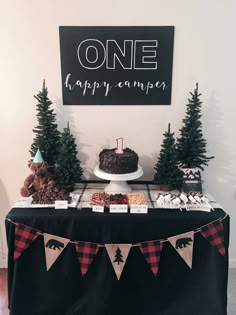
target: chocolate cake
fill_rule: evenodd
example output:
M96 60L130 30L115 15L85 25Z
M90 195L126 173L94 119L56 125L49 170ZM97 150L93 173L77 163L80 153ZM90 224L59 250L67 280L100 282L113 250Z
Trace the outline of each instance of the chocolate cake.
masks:
M99 153L99 168L103 171L112 174L122 174L131 173L137 171L138 167L138 160L139 158L136 152L128 148L124 149L122 154L115 153L116 149L112 149L105 149Z

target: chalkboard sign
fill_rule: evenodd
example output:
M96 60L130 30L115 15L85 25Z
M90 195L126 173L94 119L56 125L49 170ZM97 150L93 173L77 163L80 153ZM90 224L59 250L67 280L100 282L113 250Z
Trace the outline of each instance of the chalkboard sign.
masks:
M99 104L108 105L171 105L172 72L174 36L174 26L146 27L102 27L62 26L59 28L60 38L61 66L62 80L63 103L66 105L95 105Z
M202 193L202 185L201 174L198 168L183 168L182 170L184 174L183 177L183 182L182 191L187 192L197 192Z

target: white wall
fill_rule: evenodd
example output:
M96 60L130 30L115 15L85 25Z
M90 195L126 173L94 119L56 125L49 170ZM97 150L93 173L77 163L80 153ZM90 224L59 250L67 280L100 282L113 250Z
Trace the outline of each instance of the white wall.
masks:
M0 62L0 84L1 88L0 107L0 135L1 139L0 164L0 202L1 230L5 241L4 217L19 197L19 189L28 173L27 162L29 158L29 150L33 137L32 129L36 124L35 100L33 96L41 89L44 77L49 91L49 96L54 104L60 130L70 121L71 130L77 138L80 157L84 167L86 178L93 178L93 169L97 162L98 154L102 148L114 146L116 137L121 136L125 137L125 144L139 153L141 162L145 172L144 179L152 179L153 170L159 151L163 133L170 121L177 137L186 109L186 102L197 81L202 94L203 108L203 124L204 136L208 143L208 154L216 157L205 171L203 175L205 181L204 187L214 195L231 216L231 226L236 226L236 181L235 114L236 116L234 87L236 68L236 46L235 42L236 14L235 1L207 0L179 0L148 0L144 1L130 0L110 1L112 0L88 1L75 0L39 1L16 0L6 1L0 0L1 8L0 24L1 39ZM172 96L172 106L62 106L59 39L59 25L100 25L148 26L175 25L175 37ZM236 266L236 247L230 246L230 261ZM236 231L231 228L231 245L236 241ZM4 257L0 252L0 264ZM122 121L117 120L121 115ZM3 251L6 255L6 246Z

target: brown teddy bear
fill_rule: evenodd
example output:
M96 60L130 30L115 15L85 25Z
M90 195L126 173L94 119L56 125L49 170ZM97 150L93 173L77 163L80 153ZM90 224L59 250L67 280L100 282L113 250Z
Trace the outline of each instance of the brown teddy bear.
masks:
M25 179L24 184L20 191L22 197L27 197L31 195L35 192L41 189L46 185L54 185L54 182L51 174L49 173L47 168L48 166L46 162L30 162L28 165L32 172L29 176Z

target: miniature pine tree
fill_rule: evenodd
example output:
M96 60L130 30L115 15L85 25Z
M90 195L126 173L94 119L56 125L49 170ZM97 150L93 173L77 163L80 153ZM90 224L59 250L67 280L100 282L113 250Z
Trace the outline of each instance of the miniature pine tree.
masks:
M113 261L118 263L118 266L121 262L125 262L123 260L123 256L121 251L119 247L118 247L116 251L115 260Z
M182 184L182 177L183 173L179 168L177 164L176 146L175 143L174 132L171 132L170 128L170 124L168 124L168 130L163 134L164 138L161 147L162 147L156 164L154 168L156 171L154 178L155 183L162 185L169 185L173 188L181 188Z
M61 135L60 146L60 150L57 158L57 162L55 172L55 181L58 186L73 186L75 183L80 181L83 171L80 165L80 161L77 157L77 147L75 142L75 138L73 136L70 131L69 122L66 129L65 127Z
M45 86L45 81L44 79L43 84L42 92L41 90L35 97L38 102L37 107L37 115L38 125L32 130L36 135L31 146L30 151L31 157L35 156L38 149L41 151L44 159L48 164L50 166L54 166L55 164L59 149L59 141L60 137L59 132L57 129L56 119L56 115L50 107L52 103L48 97L48 90Z
M201 94L198 93L198 83L196 83L196 87L193 93L190 92L191 96L191 99L188 99L186 114L185 118L183 120L183 124L184 124L180 130L180 136L177 140L177 148L178 160L181 167L188 168L199 168L204 171L203 165L207 166L210 159L214 158L214 156L208 157L206 155L206 140L203 138L201 118L201 103L200 98Z

